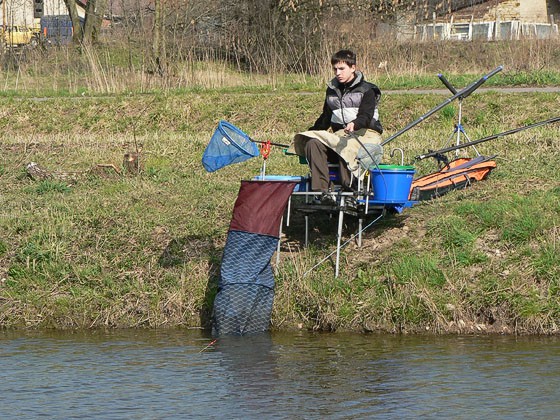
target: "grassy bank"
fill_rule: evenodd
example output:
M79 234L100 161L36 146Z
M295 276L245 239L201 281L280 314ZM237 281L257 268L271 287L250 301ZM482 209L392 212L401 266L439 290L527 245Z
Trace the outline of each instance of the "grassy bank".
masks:
M281 89L178 91L168 93L36 98L10 97L1 98L0 211L0 325L9 328L58 328L206 326L229 222L240 180L258 174L261 162L258 158L208 175L200 164L201 155L220 118L234 123L256 139L287 143L295 131L308 127L320 110L323 94L321 87L305 94ZM272 328L408 332L455 332L556 333L560 315L560 145L558 125L550 125L479 145L481 154L498 154L498 166L489 180L382 220L366 231L363 246L358 249L353 242L344 250L340 276L336 279L329 261L311 269L335 248L335 227L332 220L316 218L311 235L312 247L302 248L301 216L296 214L282 241ZM464 100L463 125L472 139L553 117L559 107L558 93L519 94L484 91ZM389 145L404 148L407 162L419 153L445 145L456 121L457 103L450 105ZM439 95L385 95L381 112L388 136L444 100ZM275 148L267 166L267 173L305 175L307 168ZM140 151L143 169L139 175L121 173L124 153ZM43 180L28 177L25 164L34 161L51 175ZM435 162L423 161L415 165L419 175L436 169ZM356 223L347 218L346 238L356 230Z
M263 91L284 90L322 90L326 79L333 77L328 58L338 47L351 48L357 52L359 66L371 80L375 80L384 90L422 87L445 88L436 75L443 72L455 86L464 86L498 66L504 66L505 71L486 81L486 86L543 86L560 84L560 39L492 42L397 42L389 40L376 41L363 39L361 29L355 26L356 36L351 37L361 41L355 46L338 39L326 47L304 53L314 65L306 71L297 66L293 67L279 56L257 66L261 71L250 71L232 57L230 63L224 63L224 55L210 47L178 45L171 48L164 72L156 71L151 53L135 43L125 43L117 35L106 37L102 43L94 48L78 48L70 46L44 49L40 48L0 52L1 96L33 97L54 96L84 96L164 92L169 95L179 90L216 89L235 91L250 89ZM299 54L295 48L288 57ZM262 61L266 55L257 59Z

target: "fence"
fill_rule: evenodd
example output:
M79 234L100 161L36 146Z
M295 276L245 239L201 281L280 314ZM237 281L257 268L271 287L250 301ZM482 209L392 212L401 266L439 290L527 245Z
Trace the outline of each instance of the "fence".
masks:
M481 40L516 40L529 38L536 39L544 39L555 38L559 36L558 24L552 23L529 23L517 21L498 21L476 22L452 22L415 25L413 31L399 31L401 36L408 32L409 36L412 35L412 39L421 41L442 40L462 40L466 41Z

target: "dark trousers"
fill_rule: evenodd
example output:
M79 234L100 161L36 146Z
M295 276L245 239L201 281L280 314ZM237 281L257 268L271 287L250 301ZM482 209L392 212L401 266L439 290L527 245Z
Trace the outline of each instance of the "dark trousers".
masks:
M338 154L318 140L311 138L305 143L305 154L310 167L311 175L311 187L312 191L325 192L329 191L331 184L329 173L328 163L335 163L339 164L340 182L343 188L350 188L351 180L351 174L347 167L346 163Z

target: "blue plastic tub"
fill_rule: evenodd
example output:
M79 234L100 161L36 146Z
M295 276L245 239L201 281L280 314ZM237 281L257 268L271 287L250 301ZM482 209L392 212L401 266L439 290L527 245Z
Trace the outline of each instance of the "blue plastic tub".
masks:
M328 166L329 172L329 180L333 183L340 184L340 169L339 165L333 165L329 164Z
M371 171L371 180L374 197L375 202L404 203L408 201L409 194L415 171L414 166L385 165L380 165Z
M294 192L301 191L306 191L306 186L307 178L300 176L278 175L265 175L264 181L294 181L299 183L294 187ZM263 180L262 176L255 176L252 180Z

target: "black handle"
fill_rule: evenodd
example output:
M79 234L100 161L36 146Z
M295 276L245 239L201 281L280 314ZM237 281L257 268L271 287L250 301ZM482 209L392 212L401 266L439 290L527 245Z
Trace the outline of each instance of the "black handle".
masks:
M446 87L450 90L452 94L456 94L457 92L457 91L450 83L445 77L443 74L438 74L438 77Z

